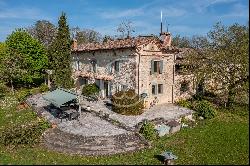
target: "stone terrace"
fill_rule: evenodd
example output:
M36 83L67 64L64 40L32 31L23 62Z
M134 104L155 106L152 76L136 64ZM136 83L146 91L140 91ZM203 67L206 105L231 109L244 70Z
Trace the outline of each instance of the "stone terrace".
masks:
M152 120L162 118L166 121L174 120L178 120L182 117L189 117L191 118L193 111L189 109L177 106L173 104L167 104L157 105L150 109L144 111L144 113L140 115L136 116L130 116L118 114L114 112L109 108L105 105L104 101L91 102L85 101L87 100L82 100L81 104L82 108L87 109L87 106L90 106L91 111L94 111L98 113L102 112L104 114L108 114L110 119L112 119L118 121L124 125L130 127L134 128L136 125L146 119L148 120Z

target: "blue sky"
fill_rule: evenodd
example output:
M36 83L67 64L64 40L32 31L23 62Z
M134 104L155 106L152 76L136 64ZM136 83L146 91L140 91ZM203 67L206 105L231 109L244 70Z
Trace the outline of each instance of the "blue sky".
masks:
M166 31L166 20L169 25L169 30L173 35L180 34L181 36L204 35L209 31L216 22L220 21L227 26L234 23L247 24L249 19L249 0L0 0L0 41L4 41L9 34L16 28L27 27L32 25L38 20L44 19L56 24L62 11L66 12L70 27L77 26L81 28L87 28L95 30L99 32L103 35L117 35L116 29L123 20L131 20L135 29L134 35L141 35L154 34L158 35L160 30L160 11L163 10L163 27Z

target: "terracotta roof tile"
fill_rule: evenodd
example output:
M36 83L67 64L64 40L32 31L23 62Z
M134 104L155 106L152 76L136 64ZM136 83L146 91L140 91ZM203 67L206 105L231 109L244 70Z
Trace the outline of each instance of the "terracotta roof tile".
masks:
M103 43L90 43L78 45L76 50L75 48L74 52L75 51L90 51L108 49L112 49L127 48L131 48L136 47L141 45L151 43L149 42L154 42L160 46L161 46L161 43L159 39L155 37L151 36L147 37L143 37L139 36L139 37L123 39L111 40L108 41Z

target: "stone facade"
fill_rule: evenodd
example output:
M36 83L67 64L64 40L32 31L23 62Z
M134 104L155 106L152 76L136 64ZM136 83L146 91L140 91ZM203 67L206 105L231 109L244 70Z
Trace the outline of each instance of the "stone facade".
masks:
M165 40L161 41L159 38L151 37L136 37L138 38L126 39L118 41L109 41L108 43L92 44L82 45L78 46L74 41L74 47L72 51L73 60L72 65L74 73L73 77L77 83L78 80L81 87L86 83L95 83L101 88L100 97L103 98L109 97L113 94L118 91L129 89L135 89L136 93L145 95L145 106L149 108L150 107L157 104L169 103L173 103L181 98L186 98L191 96L180 92L180 82L185 78L175 73L175 59L177 53L179 52L177 48L170 46L169 40ZM163 35L169 35L171 34L165 33ZM191 79L190 75L187 79ZM192 86L189 90L193 90ZM166 41L169 43L164 43Z

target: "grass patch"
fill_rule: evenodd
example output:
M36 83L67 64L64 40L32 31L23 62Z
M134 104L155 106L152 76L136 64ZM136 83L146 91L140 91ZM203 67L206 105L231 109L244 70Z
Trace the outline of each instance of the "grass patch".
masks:
M110 164L139 164L137 165L161 164L161 162L154 156L159 154L166 150L172 151L178 158L174 163L183 165L190 164L196 165L211 164L217 165L226 164L240 165L241 164L249 164L249 126L248 117L229 112L230 111L219 111L218 116L212 119L202 121L194 128L186 128L175 134L169 137L163 137L153 142L153 148L139 151L132 154L125 154L102 157L87 157L75 155L69 155L51 151L45 149L39 145L35 145L34 147L25 147L12 149L0 145L0 164L99 164L107 165ZM35 118L30 110L26 110L18 112L4 110L0 110L0 126L8 125L9 121L13 123L20 123L28 121L31 119ZM13 116L6 117L6 115L11 113Z

